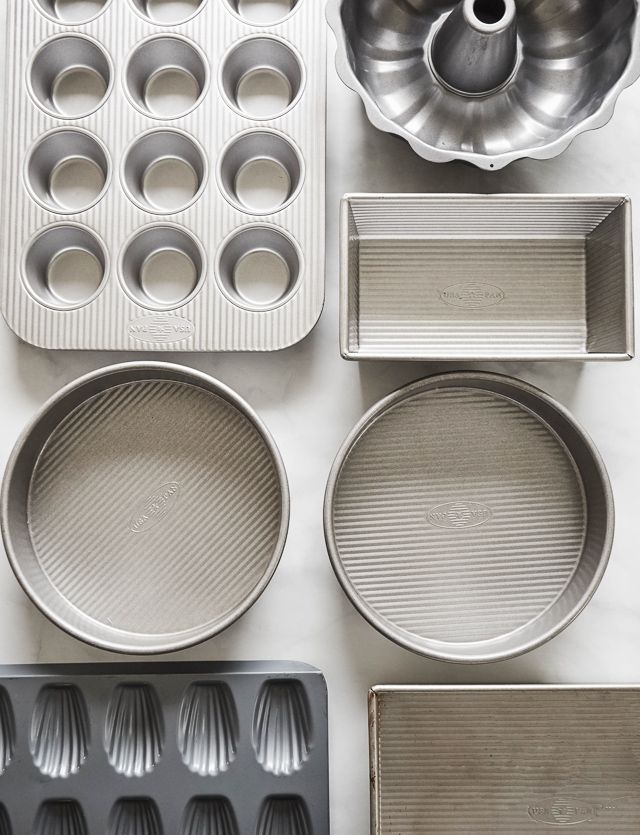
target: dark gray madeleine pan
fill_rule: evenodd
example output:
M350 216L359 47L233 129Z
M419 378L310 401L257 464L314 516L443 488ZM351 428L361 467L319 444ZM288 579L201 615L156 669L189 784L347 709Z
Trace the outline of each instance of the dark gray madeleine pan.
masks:
M0 667L0 835L329 835L326 683L321 673L309 665L287 662L222 662Z
M346 359L389 359L435 361L628 360L634 354L631 203L627 197L612 195L471 195L363 194L345 196L342 206L341 235L341 352Z

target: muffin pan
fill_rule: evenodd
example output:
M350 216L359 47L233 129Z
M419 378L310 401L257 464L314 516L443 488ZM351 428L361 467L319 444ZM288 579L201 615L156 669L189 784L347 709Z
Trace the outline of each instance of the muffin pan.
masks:
M134 653L166 652L186 647L219 633L246 611L265 589L277 567L285 543L289 519L289 492L281 456L267 430L245 402L210 377L180 366L158 363L135 363L100 369L70 384L47 403L17 443L3 481L1 523L7 554L17 577L35 604L54 622L77 637L106 649Z
M363 194L344 197L341 218L341 353L346 359L445 360L629 360L634 353L632 224L630 199L617 195L439 195Z
M371 776L371 835L476 835L538 835L545 832L565 831L581 835L635 835L640 829L640 752L638 730L640 719L640 688L620 686L525 686L507 687L377 686L370 692L369 709Z
M323 675L311 666L288 662L128 664L0 667L0 832L4 835L99 835L329 835L328 786L327 697Z
M324 199L326 30L321 3L311 0L236 0L34 0L6 4L6 121L19 127L5 133L3 152L4 245L1 308L8 323L21 339L45 348L155 351L265 351L283 348L302 339L318 320L324 300Z

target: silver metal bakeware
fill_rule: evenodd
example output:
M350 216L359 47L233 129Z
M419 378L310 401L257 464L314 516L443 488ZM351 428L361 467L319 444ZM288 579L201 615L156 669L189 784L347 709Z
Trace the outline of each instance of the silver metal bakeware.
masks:
M221 383L190 369L163 363L130 363L102 369L73 382L48 401L16 444L3 479L1 513L2 532L9 561L24 590L45 615L72 635L105 649L131 653L160 653L184 648L209 638L226 628L251 606L270 582L284 548L289 520L289 493L282 459L268 431L246 403Z
M480 833L495 835L538 835L543 832L569 832L581 835L632 835L640 831L640 688L615 686L436 687L432 686L376 686L370 692L369 711L371 769L371 835L466 835Z
M283 348L306 337L320 316L324 298L324 257L326 30L322 6L317 0L89 0L14 0L1 4L6 33L5 100L2 163L3 239L1 309L10 327L25 341L44 348L146 351L269 351Z
M0 831L5 835L291 835L329 835L327 692L323 674L305 663L264 661L260 662L115 664L0 666Z
M344 196L341 213L341 354L347 359L460 360L628 360L634 353L632 221L630 199L616 195L464 195L360 194Z
M555 636L577 616L594 593L605 571L613 540L613 498L605 468L592 442L561 405L533 386L512 378L486 373L460 372L438 375L413 383L384 398L364 416L347 438L336 459L327 485L324 519L327 546L336 575L354 606L377 630L400 645L430 658L467 663L497 661L526 652Z
M399 3L395 0L328 0L327 16L337 38L337 69L344 83L359 94L374 127L403 137L418 155L433 162L464 160L488 170L496 170L522 157L545 159L561 154L580 132L601 127L611 119L619 94L640 76L640 13L637 0L574 0L560 4L546 0L417 0Z

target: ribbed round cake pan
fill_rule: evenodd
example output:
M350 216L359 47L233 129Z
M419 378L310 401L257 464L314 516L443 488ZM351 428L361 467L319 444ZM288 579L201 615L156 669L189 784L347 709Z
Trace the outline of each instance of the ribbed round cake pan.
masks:
M514 379L487 373L450 373L418 381L385 398L367 414L348 437L332 468L325 500L325 536L335 572L354 605L374 627L402 646L435 659L470 663L502 660L526 652L555 636L577 616L594 593L604 573L612 545L614 521L613 497L605 467L592 442L561 405L535 387Z
M226 628L253 604L273 576L285 543L289 517L288 485L281 457L269 433L247 404L224 385L194 370L161 362L116 365L90 374L67 386L47 403L17 443L8 465L2 489L2 531L9 560L28 596L52 621L78 638L105 649L134 653L157 653L181 649L211 637Z

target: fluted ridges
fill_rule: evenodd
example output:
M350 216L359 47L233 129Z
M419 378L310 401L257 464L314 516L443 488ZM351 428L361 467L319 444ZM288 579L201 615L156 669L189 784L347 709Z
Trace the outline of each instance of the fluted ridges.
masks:
M297 797L272 797L267 799L262 809L256 835L311 835L311 828L307 811L303 801Z
M87 825L80 805L74 801L47 801L39 808L34 826L33 835L89 835Z
M35 766L46 776L53 778L66 778L78 772L87 756L90 735L87 708L81 692L75 686L49 686L42 689L37 699L32 718L30 732L30 750Z
M0 687L0 775L2 775L9 765L12 760L15 742L15 727L13 713L10 701L8 695L4 689Z
M155 691L149 685L140 684L136 685L120 685L114 690L107 711L104 742L109 762L117 773L130 777L141 777L152 771L160 759L164 741L164 728L161 710Z
M224 798L215 797L209 798L193 798L186 810L181 830L181 835L238 835L238 828L235 816L229 801Z
M259 694L254 713L252 740L257 759L264 770L278 776L290 775L301 769L308 759L312 745L312 729L310 709L304 688L298 680L274 680L266 682Z
M238 716L229 686L221 683L195 683L188 688L181 703L178 726L178 745L184 764L193 772L203 776L215 776L222 772L226 771L235 758L237 749L238 729Z
M118 801L111 813L109 824L108 835L162 835L162 826L159 813L156 805L152 800L145 798L126 798Z

